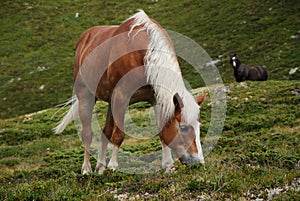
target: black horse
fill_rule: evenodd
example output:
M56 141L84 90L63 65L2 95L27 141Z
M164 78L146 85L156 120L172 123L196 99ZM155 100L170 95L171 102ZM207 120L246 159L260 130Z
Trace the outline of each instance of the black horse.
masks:
M236 54L232 54L231 56L230 54L230 63L232 66L234 70L234 75L237 82L241 82L246 80L259 81L263 81L267 80L268 76L268 74L265 68L256 66L254 67L250 67L243 63L237 58Z

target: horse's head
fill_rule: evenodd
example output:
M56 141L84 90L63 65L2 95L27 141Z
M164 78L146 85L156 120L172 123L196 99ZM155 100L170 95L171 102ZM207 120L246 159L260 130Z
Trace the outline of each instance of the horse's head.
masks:
M241 63L239 59L237 57L236 53L232 54L230 56L230 61L229 61L233 68L238 68L239 67Z
M161 134L161 138L163 142L175 152L181 163L186 164L191 164L199 162L203 162L202 149L200 143L200 127L199 118L195 119L193 123L189 124L185 123L182 117L182 110L184 106L181 98L178 94L174 94L173 101L175 108L175 112L172 118L165 126L162 130ZM200 105L204 101L206 94L204 94L197 98L196 97L196 102ZM199 111L193 111L198 112Z

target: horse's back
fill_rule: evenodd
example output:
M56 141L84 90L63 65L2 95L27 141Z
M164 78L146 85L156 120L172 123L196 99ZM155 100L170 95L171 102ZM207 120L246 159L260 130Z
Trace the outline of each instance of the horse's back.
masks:
M134 19L125 20L121 25L115 26L98 26L90 28L81 35L77 43L74 76L77 82L77 87L83 84L93 91L96 97L103 100L108 101L110 97L114 87L125 74L131 71L132 76L135 78L130 81L135 81L139 83L143 82L146 78L143 69L135 71L130 70L144 65L144 57L146 53L149 41L149 37L146 30L141 28L141 26L137 26L131 29L131 25ZM78 73L80 68L82 73L78 74ZM137 83L132 83L133 85Z
M76 62L75 67L79 68L83 63L86 58L94 49L100 45L105 41L111 37L118 26L96 26L89 29L82 33L77 42L76 49Z
M259 67L255 66L256 67L249 67L248 78L246 79L253 81L263 81L267 80L267 72L263 67Z
M121 24L118 28L114 31L111 42L111 46L109 58L109 65L107 73L109 78L113 76L118 80L122 76L133 69L133 68L140 67L144 65L144 57L146 53L148 47L149 41L149 37L146 30L142 29L139 25L131 30L131 26L133 22L133 19L129 19ZM116 74L119 74L119 77L116 77Z
M87 30L82 34L78 40L76 48L76 62L75 67L80 68L87 57L91 57L90 54L94 51L99 58L100 55L102 62L107 61L107 65L112 65L116 62L120 62L121 60L124 62L128 61L127 63L123 63L123 66L139 66L143 63L143 58L140 58L141 53L144 57L149 41L148 35L145 30L141 30L139 26L131 30L131 25L134 19L129 19L124 22L120 25L116 26L96 26L91 28ZM132 57L137 59L131 60L133 59L129 60L124 57L129 54ZM109 66L105 66L106 69Z

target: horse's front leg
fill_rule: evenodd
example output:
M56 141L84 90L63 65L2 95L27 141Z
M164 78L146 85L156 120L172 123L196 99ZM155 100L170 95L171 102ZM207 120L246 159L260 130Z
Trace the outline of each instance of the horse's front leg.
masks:
M124 128L124 120L126 107L128 104L127 100L129 100L126 95L121 90L115 89L114 94L112 99L112 103L111 108L114 124L111 141L113 145L113 149L111 158L107 167L115 171L118 167L118 154L119 148L121 145L125 137Z
M90 161L90 147L92 140L92 129L91 125L93 108L95 103L95 99L93 95L88 92L84 90L82 91L76 96L78 96L79 104L79 114L80 120L82 124L82 140L84 147L84 161L82 167L82 174L86 174L90 172L92 172Z
M101 148L99 151L99 156L96 167L95 172L102 174L106 167L106 158L107 148L110 138L111 140L114 124L113 118L111 110L111 105L109 104L107 113L106 120L102 135L101 136Z
M165 171L166 173L170 173L174 172L174 167L173 169L174 161L172 156L171 149L162 141L161 140L162 148L162 168L166 170Z
M124 140L125 134L118 126L114 126L114 130L112 134L112 139L113 149L111 158L109 162L108 167L109 168L113 170L116 170L118 167L118 154L119 148Z
M174 171L173 167L174 163L174 161L172 155L171 150L161 139L162 151L162 168L166 170L165 171L166 173L170 173ZM161 125L161 107L157 105L155 107L154 105L154 110L156 118L157 125L160 131L164 125Z

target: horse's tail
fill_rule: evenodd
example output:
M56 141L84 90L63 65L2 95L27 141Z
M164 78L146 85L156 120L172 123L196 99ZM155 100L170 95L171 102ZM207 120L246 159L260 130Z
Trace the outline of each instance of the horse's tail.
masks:
M66 106L72 103L72 105L68 112L67 113L60 122L59 125L58 125L53 129L56 134L62 133L69 123L73 121L73 117L78 114L78 99L75 94L74 96L71 97L69 101L62 105Z

